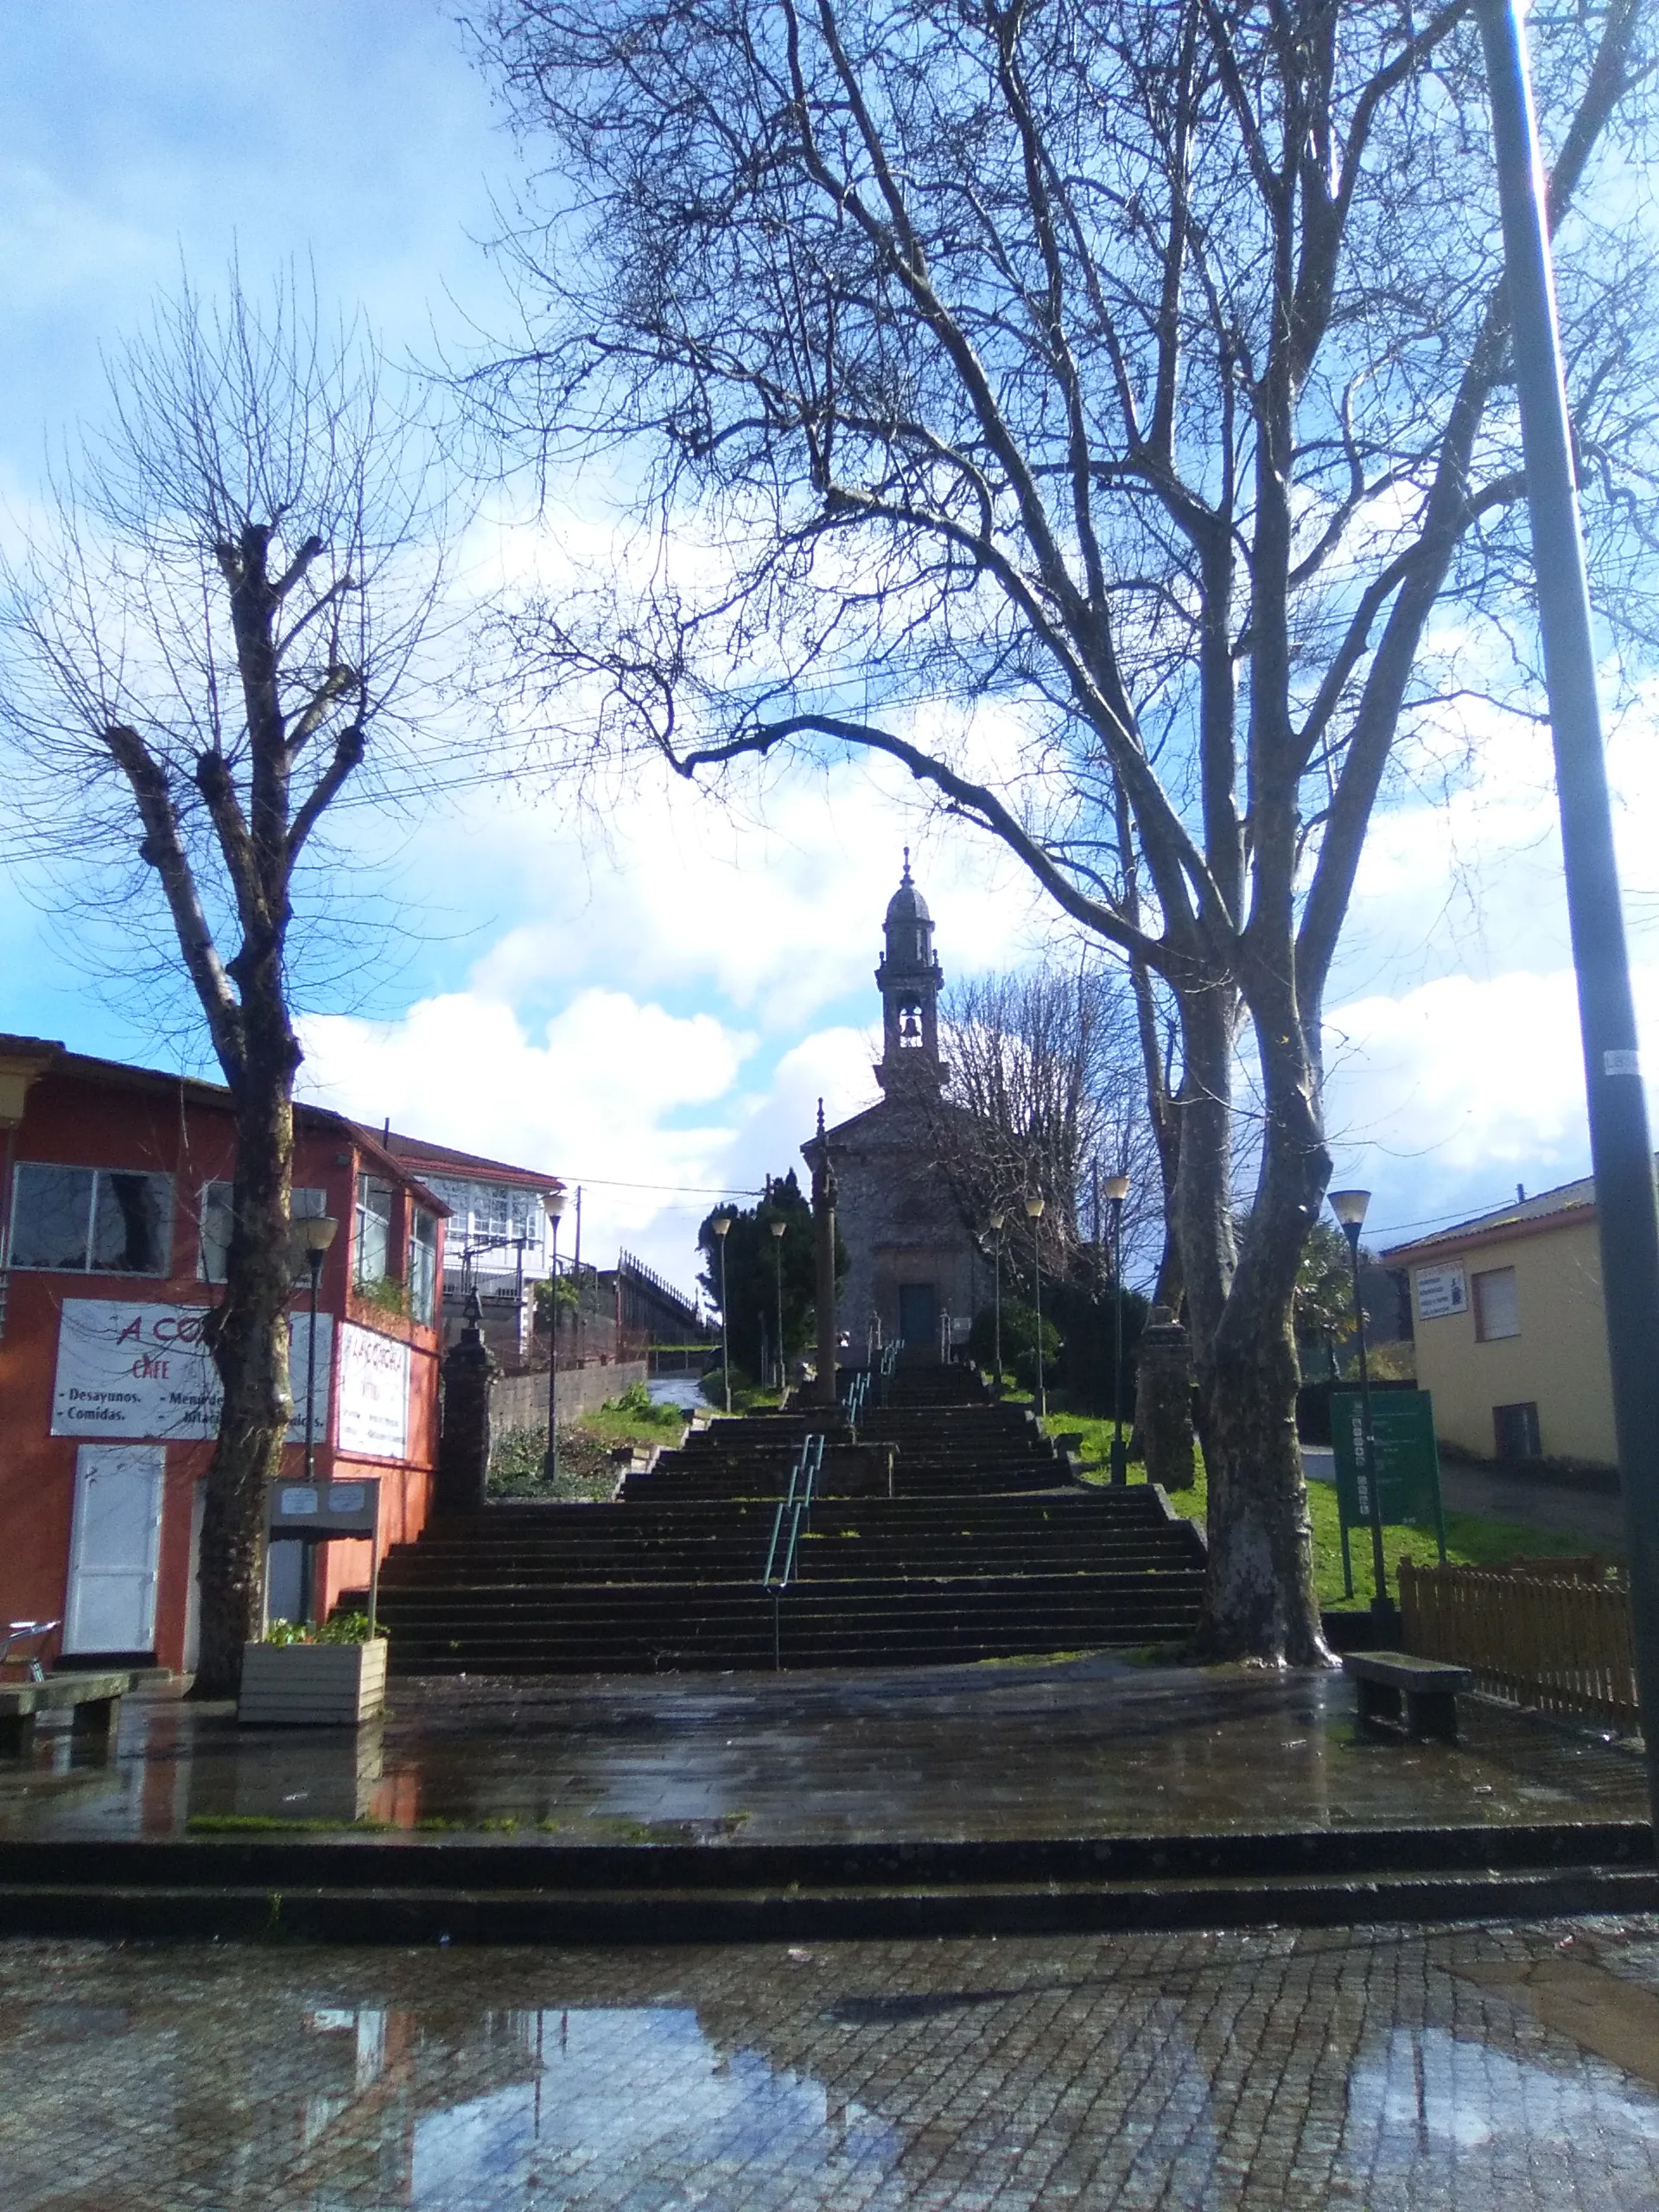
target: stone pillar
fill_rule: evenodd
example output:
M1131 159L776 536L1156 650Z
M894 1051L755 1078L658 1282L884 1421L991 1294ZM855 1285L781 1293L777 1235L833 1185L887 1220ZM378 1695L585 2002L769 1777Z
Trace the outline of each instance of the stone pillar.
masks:
M1191 1487L1197 1475L1192 1407L1192 1377L1187 1332L1165 1306L1154 1306L1139 1339L1135 1424L1141 1439L1147 1480L1168 1490Z
M468 1294L461 1334L442 1358L442 1410L433 1502L434 1516L478 1512L484 1509L492 1442L491 1384L502 1370L482 1337L478 1295L475 1289Z
M837 1400L838 1338L836 1289L836 1180L825 1141L823 1100L818 1104L817 1160L812 1170L812 1203L816 1236L816 1293L817 1382L815 1395L817 1403L833 1408Z

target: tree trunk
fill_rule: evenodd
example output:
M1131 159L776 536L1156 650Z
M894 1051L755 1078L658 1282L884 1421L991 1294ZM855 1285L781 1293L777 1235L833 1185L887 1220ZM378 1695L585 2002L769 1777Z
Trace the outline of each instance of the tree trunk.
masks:
M292 1081L299 1054L280 1008L248 1008L246 1055L238 1108L234 1215L226 1302L216 1310L210 1343L225 1395L218 1444L207 1481L198 1574L200 1597L199 1656L193 1694L208 1699L235 1696L239 1681L243 1645L261 1633L265 1555L267 1485L279 1476L283 1440L293 1411L289 1371L289 1319L295 1274L289 1221L293 1147Z
M1271 1003L1255 1010L1267 1106L1263 1157L1252 1222L1219 1324L1198 1354L1202 1433L1209 1480L1209 1560L1199 1646L1207 1657L1271 1659L1297 1666L1329 1664L1313 1580L1311 1530L1294 1418L1299 1373L1294 1348L1293 1305L1296 1273L1307 1227L1322 1199L1330 1165L1314 1103L1317 1091L1293 1008ZM1225 1162L1206 1162L1211 1185L1225 1173Z

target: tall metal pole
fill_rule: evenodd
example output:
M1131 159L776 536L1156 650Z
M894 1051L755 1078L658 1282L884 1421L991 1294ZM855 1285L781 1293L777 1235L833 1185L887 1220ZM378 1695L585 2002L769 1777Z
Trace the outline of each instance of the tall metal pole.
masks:
M1122 1198L1112 1198L1114 1313L1114 1435L1110 1452L1110 1479L1115 1486L1127 1484L1127 1456L1122 1436Z
M1360 1221L1342 1224L1350 1245L1352 1293L1362 1401L1362 1451L1373 1558L1374 1595L1372 1611L1377 1620L1392 1622L1394 1608L1388 1591L1365 1335L1359 1270Z
M305 1481L308 1486L315 1479L315 1428L314 1408L315 1346L318 1323L320 1277L323 1255L321 1250L308 1250L307 1255L309 1272L309 1330L308 1345L304 1455ZM315 1546L308 1541L302 1550L302 1589L301 1618L303 1624L310 1622L315 1605Z
M559 1308L557 1262L558 1214L549 1206L548 1212L551 1242L550 1285L550 1362L548 1408L548 1438L543 1470L550 1486L557 1481L556 1397Z
M1578 989L1616 1434L1624 1500L1633 1642L1652 1809L1659 1818L1659 1217L1605 771L1588 600L1544 205L1545 192L1522 32L1511 0L1477 0L1493 120L1516 383L1555 766L1571 936Z
M1000 1211L989 1216L989 1224L994 1237L994 1357L995 1371L995 1396L1000 1400L1002 1391L1002 1359L1001 1333L1001 1255L1005 1215Z
M780 1400L787 1386L785 1359L781 1271L782 1246L786 1224L776 1218L769 1226L774 1242L778 1381Z
M838 1333L836 1311L836 1211L839 1186L827 1143L823 1100L819 1099L812 1170L812 1205L816 1244L815 1292L817 1376L815 1395L819 1405L832 1409L837 1403Z
M1039 1419L1046 1418L1046 1407L1043 1352L1043 1332L1040 1298L1040 1259L1039 1225L1045 1205L1044 1198L1039 1195L1026 1200L1026 1211L1031 1224L1033 1243L1033 1277L1036 1325L1036 1393Z
M719 1240L721 1318L722 1375L725 1413L729 1415L732 1410L729 1344L729 1310L727 1280L726 1243L730 1224L730 1217L717 1217L714 1225Z

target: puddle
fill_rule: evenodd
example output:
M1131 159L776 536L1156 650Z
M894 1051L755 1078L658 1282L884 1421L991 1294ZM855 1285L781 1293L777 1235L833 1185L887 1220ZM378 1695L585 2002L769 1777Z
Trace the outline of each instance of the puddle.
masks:
M1042 2212L1053 2204L1211 2209L1363 2204L1374 2212L1452 2203L1471 2212L1649 2212L1659 2197L1659 2097L1637 2071L1651 2024L1655 1925L1649 1921L1571 1949L1501 1930L1430 1938L1381 1930L683 1951L393 1953L16 1942L0 1950L0 2202L13 2212L143 2212L187 2202L250 2212L687 2212L825 2208L827 2212Z
M0 1835L100 1838L364 1828L388 1836L535 1840L553 1847L583 1841L777 1842L1097 1835L1642 1817L1646 1808L1643 1762L1595 1735L1467 1699L1459 1747L1356 1743L1351 1686L1335 1675L1266 1678L1236 1670L1147 1669L1101 1655L1063 1664L824 1675L395 1681L386 1716L358 1730L238 1729L226 1711L154 1697L128 1700L114 1758L60 1738L41 1744L33 1760L0 1768Z
M741 2049L725 2056L707 2039L693 2008L538 2011L514 2020L529 2079L416 2121L411 2145L410 2205L445 2210L488 2186L501 2207L573 2201L625 2204L641 2212L690 2203L727 2204L740 2186L746 2202L774 2191L779 2202L806 2188L816 2204L864 2203L893 2171L901 2138L857 2104L832 2106L824 2085Z

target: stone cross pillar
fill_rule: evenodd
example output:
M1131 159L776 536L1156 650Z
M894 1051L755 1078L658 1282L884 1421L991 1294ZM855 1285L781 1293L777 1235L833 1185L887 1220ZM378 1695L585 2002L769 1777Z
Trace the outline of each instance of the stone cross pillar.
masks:
M812 1172L812 1202L816 1236L816 1288L817 1382L815 1395L819 1405L834 1408L837 1394L838 1335L836 1324L835 1209L837 1197L836 1179L825 1141L823 1099L818 1100L817 1160Z
M1164 1306L1154 1306L1139 1339L1135 1421L1141 1440L1147 1480L1168 1490L1190 1488L1197 1475L1192 1408L1192 1375L1187 1332Z
M482 1511L486 1502L486 1480L492 1446L491 1383L502 1370L483 1338L479 1297L475 1288L468 1294L461 1333L442 1359L442 1410L433 1502L434 1516Z

